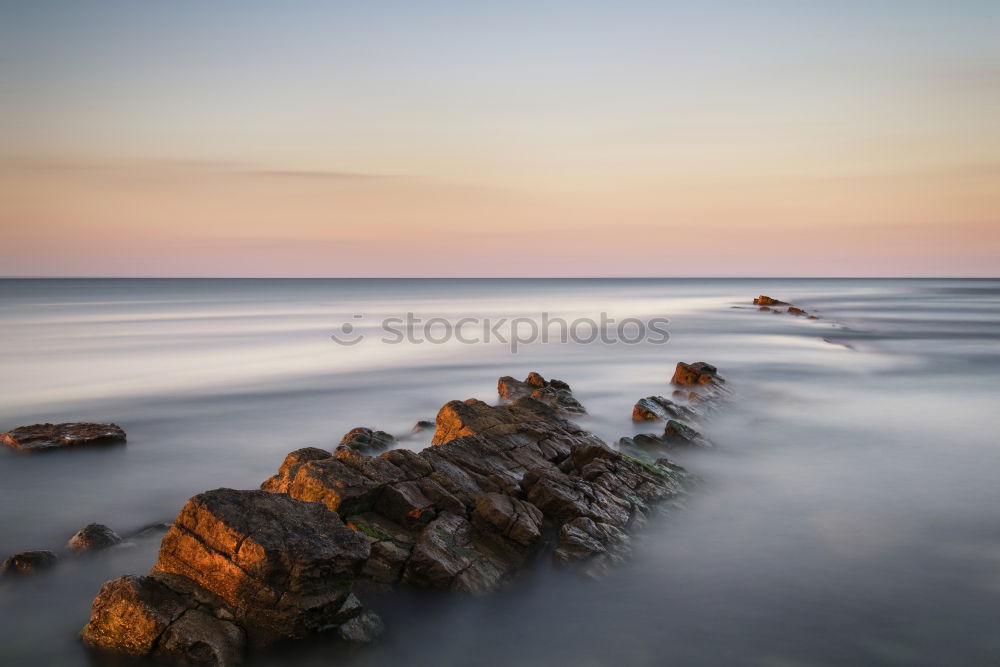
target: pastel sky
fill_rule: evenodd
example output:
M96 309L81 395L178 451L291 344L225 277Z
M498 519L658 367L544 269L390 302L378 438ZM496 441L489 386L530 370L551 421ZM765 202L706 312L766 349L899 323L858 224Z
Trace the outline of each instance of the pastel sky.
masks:
M284 0L280 2L7 1L0 0L0 276L1000 276L1000 4L994 0L743 1L489 2Z

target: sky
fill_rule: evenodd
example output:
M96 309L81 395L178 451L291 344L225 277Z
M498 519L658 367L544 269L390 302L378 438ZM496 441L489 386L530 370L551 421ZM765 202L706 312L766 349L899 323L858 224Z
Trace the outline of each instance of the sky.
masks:
M689 1L546 2L237 1L0 1L0 276L259 276L263 277L536 276L1000 276L1000 3L981 1Z

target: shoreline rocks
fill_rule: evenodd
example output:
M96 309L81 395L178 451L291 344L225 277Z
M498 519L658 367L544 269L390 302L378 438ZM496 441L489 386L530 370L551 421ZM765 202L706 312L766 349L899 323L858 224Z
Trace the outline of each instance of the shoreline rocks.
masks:
M218 489L194 496L186 503L162 541L157 562L146 577L126 576L107 583L96 598L83 639L90 646L128 654L164 657L203 664L233 664L251 648L328 631L346 641L367 642L382 632L382 621L354 595L365 590L388 591L402 585L479 594L495 590L541 553L561 564L577 564L583 573L596 574L624 559L631 549L630 531L644 524L652 507L683 495L688 473L662 457L651 464L618 451L565 417L583 412L565 383L532 374L523 382L501 377L497 390L505 403L493 406L474 399L447 402L437 414L432 445L420 452L394 448L374 457L345 445L332 453L315 447L289 452L276 474L254 491ZM698 386L723 382L709 364L691 364L692 371L713 379Z
M117 425L80 422L54 424L46 423L19 427L0 435L0 442L20 452L29 453L47 452L62 449L112 445L126 443L126 433Z

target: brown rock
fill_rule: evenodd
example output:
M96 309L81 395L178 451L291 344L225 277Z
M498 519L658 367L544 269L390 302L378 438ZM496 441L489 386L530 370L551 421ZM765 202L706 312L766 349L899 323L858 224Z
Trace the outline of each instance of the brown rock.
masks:
M252 644L261 645L278 639L303 637L334 624L353 580L371 552L367 538L345 527L338 516L318 503L303 502L282 494L219 489L197 495L187 502L163 540L154 572L173 573L187 578L223 599L232 609Z
M755 305L774 306L786 306L790 304L767 296L761 295L752 300Z
M356 427L344 435L339 444L339 447L347 447L359 452L368 453L380 451L397 446L397 442L396 438L387 432L375 430L365 427Z
M102 550L117 545L123 541L121 537L107 526L94 523L86 526L71 537L67 544L67 548L74 553L90 552Z
M166 657L189 664L210 665L231 665L241 662L245 645L244 632L234 621L224 602L178 577L126 575L105 584L93 603L91 617L82 634L83 641L90 647L136 656Z
M697 362L690 364L682 362L678 362L670 383L681 386L699 386L719 384L725 381L718 375L716 367L704 362Z
M0 442L22 452L31 453L60 449L126 443L126 434L117 424L71 423L51 424L47 423L20 427L0 435Z
M566 414L585 414L586 410L572 394L571 389L567 383L555 379L548 381L536 372L531 372L524 381L519 381L509 376L501 377L498 382L498 393L501 401L512 402L518 399L530 397L550 407Z

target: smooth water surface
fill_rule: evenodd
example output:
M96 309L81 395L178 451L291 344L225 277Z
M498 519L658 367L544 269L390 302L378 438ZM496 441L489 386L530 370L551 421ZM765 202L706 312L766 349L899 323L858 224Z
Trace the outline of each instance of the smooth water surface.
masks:
M857 665L985 665L1000 662L1000 441L1000 280L691 280L0 280L2 396L0 430L42 421L114 421L129 433L127 446L28 456L0 450L0 556L32 548L59 548L82 525L100 521L124 534L173 517L188 496L215 487L254 488L275 471L288 451L308 445L332 448L346 430L362 424L406 436L401 446L423 448L432 434L408 435L416 420L431 419L446 400L476 397L493 401L497 376L535 371L568 381L591 414L582 423L611 443L636 431L629 414L638 397L668 393L675 362L705 360L717 365L735 391L732 404L702 429L719 447L674 457L702 479L682 508L649 523L632 561L599 582L539 564L500 593L479 600L413 591L367 601L387 620L388 634L378 646L354 650L326 640L283 647L253 658L261 665L755 665L771 667ZM145 572L155 560L159 534L90 558L65 560L54 572L0 585L0 664L84 665L106 661L85 651L76 638L100 584L120 574ZM670 318L668 344L530 343L513 355L508 344L389 344L380 342L379 321L409 312L428 317L591 317ZM796 303L823 318L810 320L743 308L760 292ZM368 337L356 346L340 346L330 338L346 321Z

